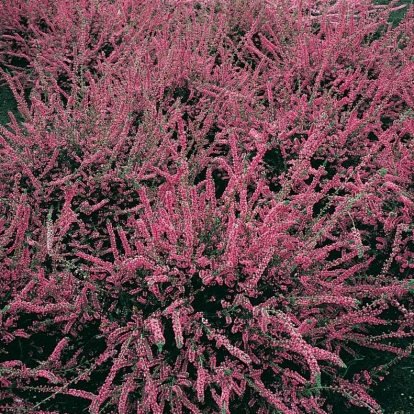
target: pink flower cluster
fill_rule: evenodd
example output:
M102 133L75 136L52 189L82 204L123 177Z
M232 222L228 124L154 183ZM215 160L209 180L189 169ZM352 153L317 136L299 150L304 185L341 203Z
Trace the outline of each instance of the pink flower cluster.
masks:
M0 83L10 89L18 107L0 127L0 344L4 350L0 367L0 411L53 412L80 407L78 411L133 413L236 413L240 412L325 413L333 392L344 397L345 402L380 414L381 407L368 391L385 374L374 360L361 367L350 363L358 353L373 350L404 358L410 353L414 327L413 295L414 133L412 68L414 7L407 7L406 16L398 26L381 32L390 12L404 6L373 6L370 1L168 1L2 0L0 10ZM62 404L53 400L63 394Z

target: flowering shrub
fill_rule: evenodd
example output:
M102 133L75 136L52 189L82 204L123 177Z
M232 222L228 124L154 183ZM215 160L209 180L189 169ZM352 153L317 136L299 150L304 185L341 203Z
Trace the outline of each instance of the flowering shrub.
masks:
M385 375L388 366L411 352L414 323L412 296L414 187L413 116L413 7L396 29L385 22L396 2L377 8L369 2L285 1L97 1L5 0L0 5L0 75L12 90L24 120L21 124L10 112L10 124L0 127L0 250L1 282L0 297L0 395L2 411L40 413L65 412L74 406L92 413L331 413L334 395L376 414L382 409L370 395L371 386ZM391 356L386 364L351 364L370 348Z

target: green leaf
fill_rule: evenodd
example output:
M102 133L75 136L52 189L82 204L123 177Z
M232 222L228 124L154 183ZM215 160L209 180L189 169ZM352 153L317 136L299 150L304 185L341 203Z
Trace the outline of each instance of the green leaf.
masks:
M414 287L414 279L411 279L406 286L408 288L412 287L413 285ZM409 289L409 293L412 294L414 293L414 289Z
M316 384L318 388L321 388L321 376L322 375L318 374L315 376L316 382Z
M10 305L6 305L1 311L3 313L4 313L8 310L10 309Z

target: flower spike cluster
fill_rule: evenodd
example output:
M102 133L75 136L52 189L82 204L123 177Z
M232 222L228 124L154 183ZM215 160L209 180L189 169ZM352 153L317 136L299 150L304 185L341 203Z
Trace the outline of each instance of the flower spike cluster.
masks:
M0 366L0 411L43 412L72 411L74 406L92 413L274 413L329 412L333 392L348 404L379 414L382 408L370 391L393 363L410 355L414 333L413 288L414 136L412 59L413 53L414 8L399 4L375 5L369 0L292 0L118 1L4 0L0 2L0 82L17 104L0 127L0 342L3 351ZM386 364L366 357L362 368L351 362L373 350L391 362ZM386 24L391 11L406 12L398 25Z

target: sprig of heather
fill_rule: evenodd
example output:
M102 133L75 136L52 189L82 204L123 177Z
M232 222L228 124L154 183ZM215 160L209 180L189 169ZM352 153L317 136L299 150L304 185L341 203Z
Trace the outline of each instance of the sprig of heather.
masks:
M411 218L414 200L412 193L413 153L409 136L413 134L411 57L414 49L408 35L413 29L413 7L399 28L388 28L379 41L368 39L384 24L396 1L382 11L368 2L208 2L200 4L151 1L137 7L129 2L93 2L89 4L5 0L0 7L5 19L0 25L0 61L12 74L0 68L1 79L10 86L25 122L20 125L12 115L10 124L0 128L1 169L0 174L0 271L0 338L7 349L45 332L55 340L18 360L1 363L6 374L1 399L26 411L43 408L59 393L90 402L89 411L150 412L237 412L249 409L264 414L276 409L286 414L312 410L324 414L330 390L341 394L351 403L379 413L380 407L368 393L372 378L382 372L376 365L347 376L342 372L358 347L391 353L402 359L411 351L396 340L413 337L412 280L407 277L413 265ZM9 62L12 56L27 59L30 72ZM93 361L87 370L74 374L83 360ZM24 87L31 87L30 106L24 101ZM42 402L33 401L40 389L48 394ZM51 383L43 389L36 377ZM38 367L29 371L23 360Z

